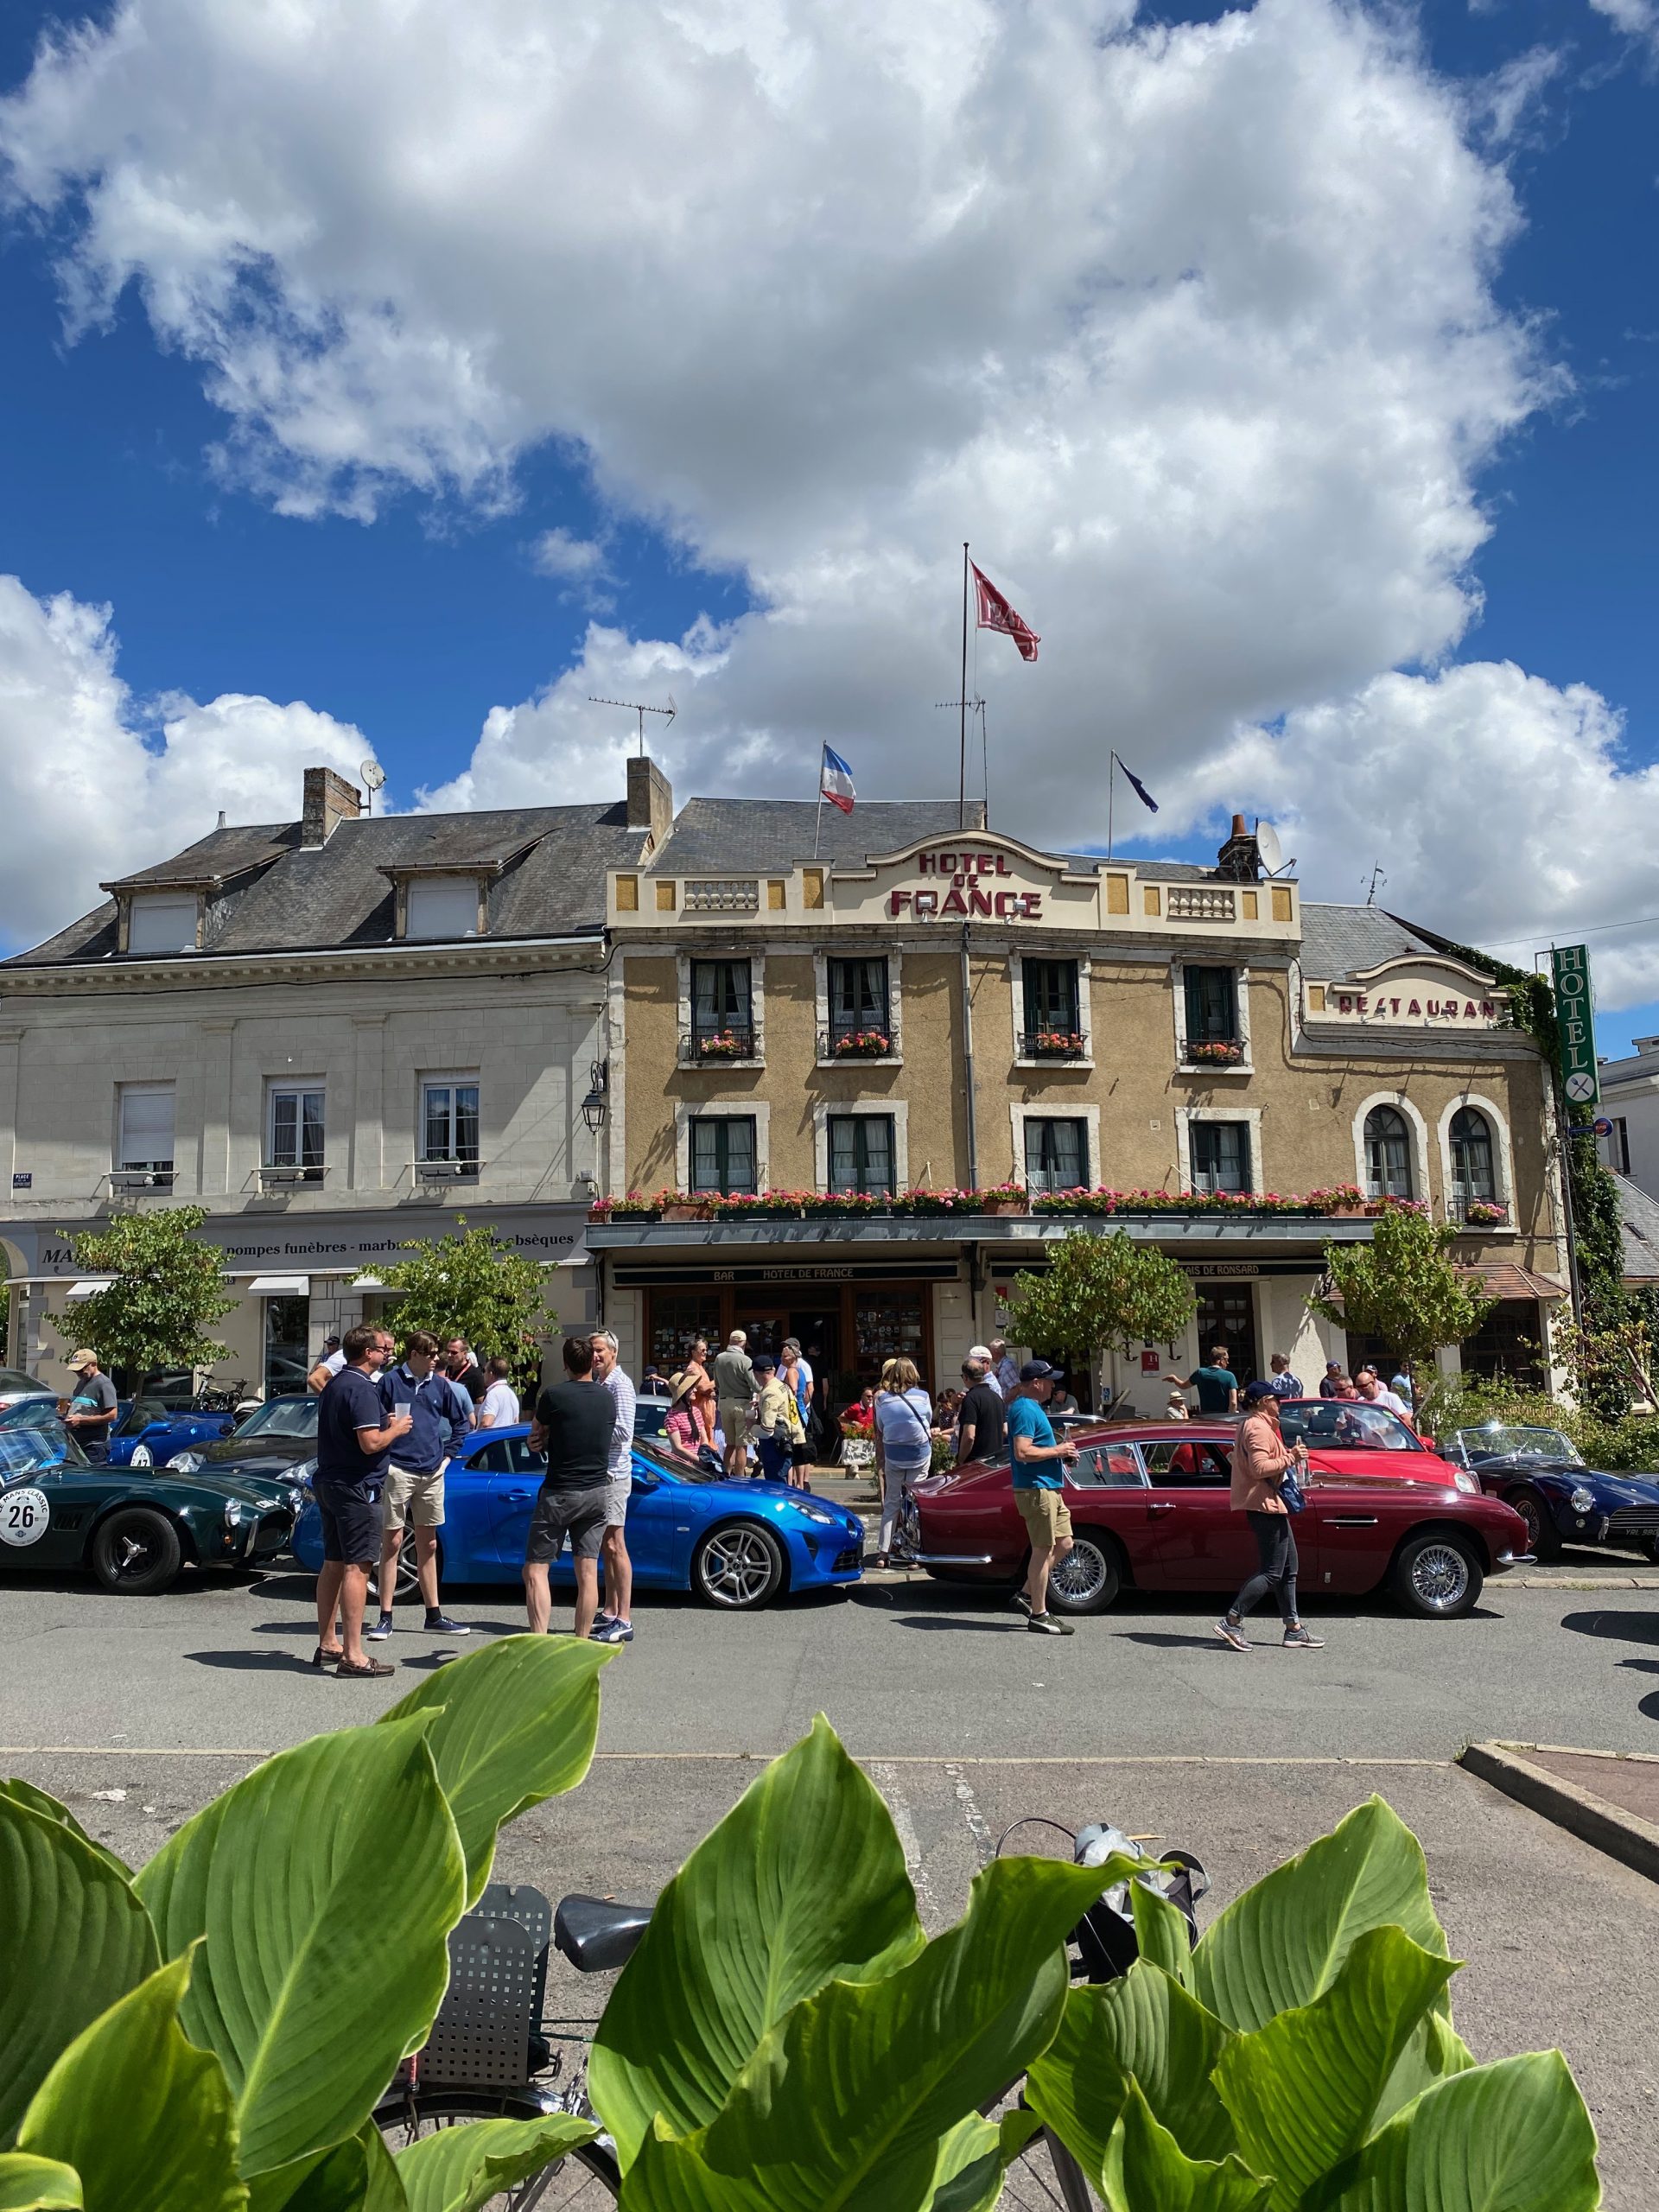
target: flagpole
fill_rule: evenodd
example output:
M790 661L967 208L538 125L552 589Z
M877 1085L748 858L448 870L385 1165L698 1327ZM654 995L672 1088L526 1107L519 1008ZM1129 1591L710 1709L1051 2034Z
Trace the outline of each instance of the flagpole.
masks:
M959 832L965 830L965 785L967 682L969 626L969 541L963 541L963 601L961 668L959 691Z
M824 755L827 747L821 747L820 772L815 831L814 861L819 857L824 778L825 760Z
M1107 858L1111 859L1113 851L1113 828L1116 775L1117 758L1114 750L1109 753L1109 832Z

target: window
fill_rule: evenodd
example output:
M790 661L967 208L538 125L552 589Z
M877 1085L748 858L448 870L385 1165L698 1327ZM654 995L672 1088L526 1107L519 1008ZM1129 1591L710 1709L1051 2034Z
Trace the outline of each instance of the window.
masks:
M888 1115L833 1116L829 1122L829 1189L833 1192L888 1193L893 1190L893 1119Z
M306 1377L313 1363L308 1348L308 1296L281 1295L264 1298L264 1387L268 1400L296 1395L305 1389Z
M1188 1049L1201 1044L1235 1043L1240 1040L1236 974L1230 968L1186 965L1183 970L1185 1019L1185 1042Z
M1410 1133L1403 1115L1390 1106L1375 1107L1366 1116L1363 1131L1367 1191L1369 1198L1391 1197L1409 1199L1413 1197Z
M126 1084L119 1088L117 1171L130 1173L163 1173L170 1178L175 1162L175 1086L170 1084Z
M1460 1108L1451 1121L1449 1132L1452 1178L1452 1211L1460 1214L1472 1202L1493 1203L1496 1194L1491 1131L1484 1115L1472 1108Z
M1125 1445L1081 1449L1075 1463L1065 1469L1065 1481L1071 1486L1080 1488L1109 1488L1141 1487L1141 1472L1134 1449Z
M1605 1141L1609 1164L1617 1173L1628 1178L1630 1171L1630 1155L1626 1117L1612 1116L1612 1130L1611 1137Z
M300 1085L286 1084L270 1086L266 1164L269 1167L297 1171L320 1178L324 1160L324 1091L321 1084Z
M829 961L827 978L831 1051L846 1040L873 1032L890 1038L888 963L885 957L870 958L833 958Z
M410 939L450 940L479 935L479 884L472 877L440 877L408 882L405 891L405 937Z
M479 1159L479 1086L476 1079L445 1078L424 1080L422 1089L422 1159L428 1161L451 1160L476 1166Z
M690 970L693 1056L718 1058L723 1051L732 1057L752 1057L753 1046L750 963L747 961L695 961Z
M1250 1188L1249 1126L1243 1122L1195 1121L1189 1125L1192 1186L1198 1192L1248 1192Z
M1192 1487L1217 1488L1230 1482L1230 1469L1228 1456L1213 1445L1197 1440L1177 1442L1171 1440L1148 1444L1142 1447L1148 1478L1154 1487Z
M752 1192L756 1189L756 1124L753 1117L740 1116L696 1117L690 1124L691 1187L697 1192Z
M130 953L171 953L197 950L198 899L193 893L135 895L129 903L128 949Z
M1049 1035L1071 1039L1079 1033L1079 969L1076 960L1024 958L1022 964L1026 1033L1032 1040Z
M1031 1192L1078 1190L1085 1185L1088 1179L1086 1125L1082 1120L1027 1116L1025 1122L1025 1180Z

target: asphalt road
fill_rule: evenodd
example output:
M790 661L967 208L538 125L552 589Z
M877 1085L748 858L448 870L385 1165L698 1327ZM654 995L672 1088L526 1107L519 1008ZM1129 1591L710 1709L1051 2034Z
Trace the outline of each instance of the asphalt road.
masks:
M1459 2024L1481 2056L1559 2043L1567 2051L1596 2116L1612 2212L1649 2212L1659 2196L1659 2055L1649 1992L1659 1924L1659 1889L1548 1825L1451 1764L1471 1736L1659 1751L1659 1596L1646 1591L1500 1590L1465 1624L1417 1624L1380 1605L1325 1605L1316 1618L1325 1650L1285 1654L1264 1621L1260 1649L1241 1658L1211 1640L1210 1604L1131 1599L1063 1643L1031 1637L1011 1611L916 1580L733 1619L660 1599L641 1606L639 1641L606 1671L600 1759L581 1790L528 1815L504 1835L499 1872L558 1895L571 1888L650 1897L768 1758L825 1709L884 1791L905 1839L925 1919L941 1927L960 1912L969 1878L1009 1822L1033 1813L1074 1824L1102 1815L1204 1856L1220 1904L1378 1789L1421 1835L1454 1951L1469 1961L1454 1987ZM0 1709L0 1766L64 1796L89 1827L135 1863L264 1751L384 1707L446 1649L414 1630L392 1639L393 1680L359 1688L310 1674L309 1583L282 1574L245 1587L207 1583L143 1602L10 1576L0 1581L10 1642ZM451 1609L483 1629L520 1625L508 1592L469 1592ZM549 1994L551 2008L591 2018L603 1995L567 1974Z

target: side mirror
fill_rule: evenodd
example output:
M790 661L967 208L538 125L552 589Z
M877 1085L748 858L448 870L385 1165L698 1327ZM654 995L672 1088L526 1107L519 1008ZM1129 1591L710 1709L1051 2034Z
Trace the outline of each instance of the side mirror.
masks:
M1430 1452L1437 1451L1436 1439L1432 1435L1422 1433L1420 1436L1420 1440L1425 1448Z

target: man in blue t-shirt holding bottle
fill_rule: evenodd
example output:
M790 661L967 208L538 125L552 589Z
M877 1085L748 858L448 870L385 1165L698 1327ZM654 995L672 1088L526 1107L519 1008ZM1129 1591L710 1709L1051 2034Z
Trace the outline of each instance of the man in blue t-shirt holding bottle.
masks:
M1071 1442L1058 1442L1044 1408L1053 1387L1055 1370L1045 1361L1033 1359L1019 1368L1017 1384L1007 1407L1006 1426L1011 1446L1012 1482L1015 1503L1026 1525L1030 1546L1030 1567L1026 1583L1014 1601L1027 1612L1030 1632L1068 1636L1075 1632L1071 1624L1053 1618L1047 1610L1047 1586L1051 1570L1072 1548L1071 1523L1063 1495L1062 1466L1076 1462L1077 1448Z

